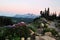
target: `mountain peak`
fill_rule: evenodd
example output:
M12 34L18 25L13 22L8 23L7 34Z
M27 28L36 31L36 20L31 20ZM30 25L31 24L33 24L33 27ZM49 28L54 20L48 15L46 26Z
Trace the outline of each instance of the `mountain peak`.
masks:
M32 14L28 13L28 14L21 15L17 14L13 17L22 18L35 18L39 16Z

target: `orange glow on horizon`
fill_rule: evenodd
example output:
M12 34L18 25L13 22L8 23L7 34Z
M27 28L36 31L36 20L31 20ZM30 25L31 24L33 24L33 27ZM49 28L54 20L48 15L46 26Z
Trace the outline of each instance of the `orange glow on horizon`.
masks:
M4 12L8 12L19 13L31 13L35 14L40 12L40 9L35 9L27 8L19 7L21 8L11 7L0 7L0 11Z

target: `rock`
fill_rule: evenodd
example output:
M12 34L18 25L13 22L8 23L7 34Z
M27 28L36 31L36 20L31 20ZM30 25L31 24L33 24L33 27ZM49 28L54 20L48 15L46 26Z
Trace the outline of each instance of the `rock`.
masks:
M46 32L45 35L48 36L52 36L52 33L50 32Z
M45 40L56 40L56 39L49 36L44 36L40 37L43 38Z

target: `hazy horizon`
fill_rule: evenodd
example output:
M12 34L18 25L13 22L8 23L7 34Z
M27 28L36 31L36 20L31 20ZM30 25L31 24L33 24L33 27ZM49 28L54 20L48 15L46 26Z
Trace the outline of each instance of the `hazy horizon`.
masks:
M39 14L40 10L43 10L44 12L45 8L48 8L49 6L50 10L50 13L52 13L56 11L56 12L58 15L60 11L60 7L59 3L60 5L60 0L0 0L0 12L3 12L1 13L3 14L0 13L0 15L7 15L9 16L10 14L11 16L17 14L25 14L30 13L38 15L37 14L39 15L40 13Z

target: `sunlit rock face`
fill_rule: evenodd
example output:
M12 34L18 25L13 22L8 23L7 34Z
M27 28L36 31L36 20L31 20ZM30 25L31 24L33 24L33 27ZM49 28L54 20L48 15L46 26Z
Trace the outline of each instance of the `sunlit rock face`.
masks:
M43 38L45 40L56 40L56 39L49 36L44 36L40 37Z
M48 36L52 36L52 33L50 32L46 32L45 35Z

